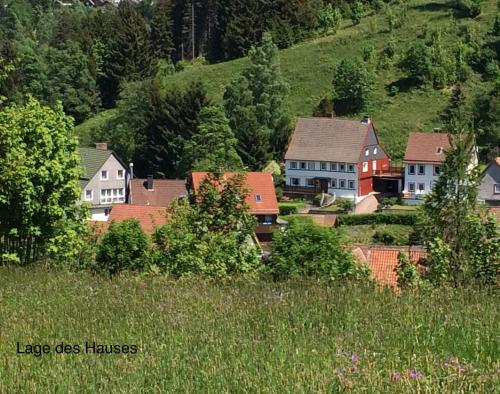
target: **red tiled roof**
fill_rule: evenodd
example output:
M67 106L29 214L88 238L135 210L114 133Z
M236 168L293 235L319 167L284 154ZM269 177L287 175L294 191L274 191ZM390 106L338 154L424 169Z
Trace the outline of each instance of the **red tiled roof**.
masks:
M147 190L147 179L132 179L130 183L130 203L134 205L145 205L167 207L171 202L177 198L186 196L187 194L186 188L184 180L154 179L153 182L153 190Z
M160 226L166 223L166 209L161 207L142 205L116 204L113 207L109 216L108 223L115 221L122 221L128 219L137 219L141 225L142 229L148 234L151 234L156 226Z
M246 178L245 185L249 192L247 196L246 201L249 207L249 212L255 215L263 215L267 214L272 215L279 213L279 209L273 181L272 174L263 172L248 172L244 174ZM193 172L192 174L193 188L195 193L197 193L200 184L207 176L208 172ZM229 172L222 175L227 179L237 174ZM257 201L257 196L260 196L260 201Z
M451 147L449 134L445 133L434 133L414 132L410 132L404 158L404 161L417 162L443 162L445 158L444 150ZM442 153L437 154L437 148L442 148Z
M353 253L359 260L368 264L372 271L372 274L377 281L381 284L397 288L397 275L395 270L398 264L398 255L400 251L404 252L408 257L408 252L411 263L417 264L419 260L426 257L426 250L420 247L400 247L378 246L358 246L353 249Z

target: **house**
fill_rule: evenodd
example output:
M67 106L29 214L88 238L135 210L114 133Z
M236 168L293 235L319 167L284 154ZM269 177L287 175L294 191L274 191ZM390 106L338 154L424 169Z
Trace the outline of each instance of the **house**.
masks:
M450 135L446 133L440 133L410 132L404 158L404 183L403 196L410 203L417 203L432 191L433 184L438 178L440 174L440 168L445 159L445 150L451 148Z
M124 204L120 205L116 205L113 207L109 216L108 224L114 221L118 222L129 219L134 219L138 220L142 228L146 234L151 235L154 231L155 227L165 224L167 220L165 207L146 205L135 205Z
M154 179L151 175L144 179L131 179L129 184L128 199L128 203L132 205L157 206L166 207L170 205L173 200L180 198L187 197L187 192L185 182L184 180L158 179Z
M84 175L80 177L80 185L82 190L81 201L89 204L91 211L91 220L98 221L106 221L113 205L125 203L128 178L128 168L113 151L107 149L107 144L103 143L98 143L95 148L79 148L81 163L84 169Z
M378 283L384 286L389 286L394 288L398 288L397 275L397 267L399 263L398 256L400 251L404 253L409 257L410 262L418 266L419 261L426 258L427 254L425 248L418 246L407 247L399 246L395 247L389 246L354 245L352 249L353 254L357 260L368 265L371 269L372 275Z
M374 177L388 171L390 167L388 156L380 144L373 124L369 118L358 121L335 118L314 118L298 117L285 157L285 170L286 180L285 193L290 196L321 193L327 193L340 197L348 198L358 202L366 196L374 192Z
M500 207L500 157L495 158L497 159L491 161L481 175L481 180L480 184L478 188L478 198L482 201L484 201L486 205L493 207Z
M248 190L248 194L246 198L246 202L249 208L249 212L256 217L258 223L256 234L259 241L264 242L272 240L272 231L276 228L279 210L272 174L263 172L245 172L245 182L244 187ZM207 178L208 172L192 172L192 185L195 196L199 189L200 184ZM237 174L228 172L223 174L224 179L228 179Z

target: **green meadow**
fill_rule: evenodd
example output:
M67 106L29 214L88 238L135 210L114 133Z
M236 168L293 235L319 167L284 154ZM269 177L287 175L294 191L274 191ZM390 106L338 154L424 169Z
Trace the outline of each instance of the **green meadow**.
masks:
M24 269L0 267L0 393L81 393L239 393L326 392L429 393L492 393L499 388L499 294L478 289L442 289L400 294L360 284L318 282L310 280L284 282L247 278L218 281L196 278L176 280L162 276L144 275L125 275L109 279L85 273L68 273L37 267ZM137 353L103 354L85 353L85 342L107 345L137 346ZM18 352L18 343L23 352L27 345L49 345L51 350L39 356ZM80 353L56 353L56 346L62 342L72 349L80 345Z

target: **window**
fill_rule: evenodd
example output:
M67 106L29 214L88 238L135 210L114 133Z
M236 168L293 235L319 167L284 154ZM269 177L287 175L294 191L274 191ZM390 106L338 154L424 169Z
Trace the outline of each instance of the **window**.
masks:
M340 180L339 181L339 188L344 189L346 188L346 180L342 179Z
M123 180L124 178L124 170L122 169L118 170L117 171L117 179L119 180Z
M100 179L103 180L107 180L109 179L109 175L107 170L102 170L100 175Z
M312 178L307 178L306 182L307 186L311 187L314 186L314 179Z
M333 171L337 171L337 163L330 163L330 170Z
M425 191L425 184L423 183L418 183L418 190L421 192Z
M353 164L349 164L348 167L348 172L354 172L355 170L354 171L354 166Z
M300 186L300 179L298 178L290 178L290 184L293 186Z
M500 194L500 184L495 184L494 187L494 194Z
M341 172L345 172L345 163L340 163L339 166L339 171Z
M309 162L308 165L308 170L315 170L315 163L313 162Z
M271 215L266 215L263 217L263 221L262 224L264 224L269 225L274 223L274 217Z
M436 150L436 154L441 154L443 152L443 148L441 147L437 147Z
M372 170L375 171L376 171L377 167L377 162L374 160L372 163Z
M373 154L376 155L378 151L378 149L376 146L373 150Z
M415 166L416 165L412 164L408 166L408 174L411 175L415 175Z
M355 181L351 180L349 180L348 183L348 188L351 189L355 189Z
M366 148L365 151L365 156L369 156L369 148Z
M93 190L85 190L85 201L92 201L93 199Z
M125 200L124 193L124 189L122 188L119 188L115 189L101 189L101 196L100 200L101 204L112 203L117 203L124 202Z
M257 195L259 194L255 195L255 198L256 202L261 202L262 200L261 195Z
M326 171L327 169L327 163L321 162L320 165L320 167L322 171Z
M300 169L305 169L303 170L307 169L306 163L304 162L300 162Z
M368 170L368 162L363 162L362 172L363 170L363 172L367 172Z
M331 181L331 187L333 188L337 188L337 180L334 178L332 178Z
M440 166L435 165L434 168L434 175L439 176L440 174Z
M291 162L290 163L290 169L296 169L297 167L297 162L293 161Z
M425 175L425 165L418 165L418 175Z
M409 182L408 187L409 192L415 192L415 183L410 183Z

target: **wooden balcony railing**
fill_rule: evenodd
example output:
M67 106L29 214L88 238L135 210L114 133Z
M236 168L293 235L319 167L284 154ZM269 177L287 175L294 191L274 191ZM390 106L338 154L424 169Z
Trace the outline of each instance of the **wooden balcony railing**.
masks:
M400 166L388 166L390 167L375 170L373 171L373 175L384 176L384 175L391 176L402 176L404 172L404 167Z
M317 186L312 186L308 187L304 186L295 186L285 185L284 192L307 193L316 194L320 193L320 189L319 185Z

